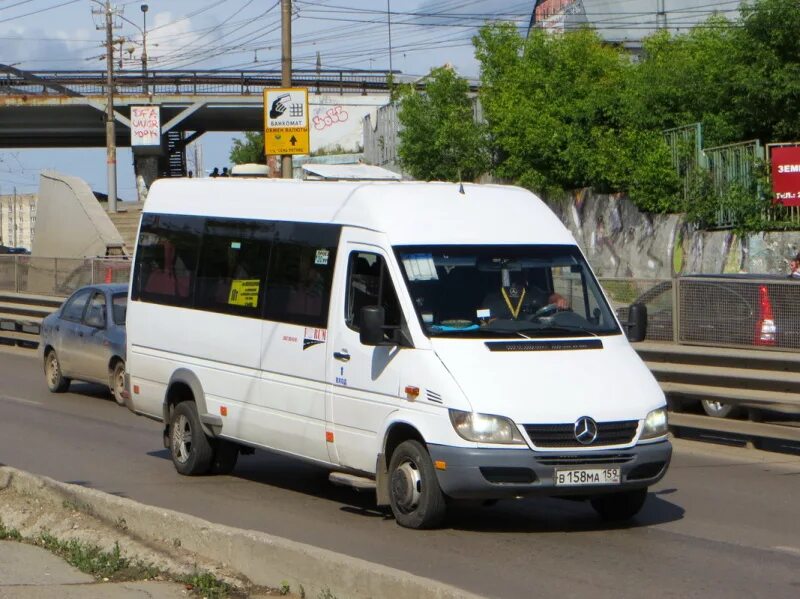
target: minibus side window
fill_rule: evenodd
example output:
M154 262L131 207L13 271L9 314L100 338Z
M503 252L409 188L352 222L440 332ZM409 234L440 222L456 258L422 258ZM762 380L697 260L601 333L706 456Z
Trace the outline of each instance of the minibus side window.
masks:
M271 241L274 234L274 223L249 220L208 218L206 222L198 270L194 308L243 316L259 317L264 297L264 285Z
M385 325L390 326L401 326L402 314L398 299L383 257L375 253L363 252L351 252L349 261L348 270L347 296L345 306L345 319L348 327L356 331L360 330L361 307L369 306L382 306L385 311Z
M265 319L311 327L326 328L336 250L338 243L340 227L332 225L280 222L276 226L275 240L272 246L266 284Z
M155 214L147 214L142 216L142 225L138 242L132 294L134 300L184 307L193 307L193 291L204 219L204 217Z

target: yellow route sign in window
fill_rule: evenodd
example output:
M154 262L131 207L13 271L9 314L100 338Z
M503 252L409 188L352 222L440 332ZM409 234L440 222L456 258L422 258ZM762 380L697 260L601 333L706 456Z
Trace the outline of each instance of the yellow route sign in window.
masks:
M303 88L264 89L264 129L265 151L266 155L287 155L310 154L309 131L309 114L307 89Z
M229 304L233 305L249 307L257 307L260 285L259 279L245 280L232 280L228 301Z

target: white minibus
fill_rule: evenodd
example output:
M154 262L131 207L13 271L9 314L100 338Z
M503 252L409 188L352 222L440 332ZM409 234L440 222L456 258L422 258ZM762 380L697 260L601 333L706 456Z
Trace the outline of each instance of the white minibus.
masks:
M542 201L527 190L510 186L411 182L318 182L244 178L162 179L153 184L144 207L135 254L127 316L128 404L134 412L164 421L164 442L180 474L231 473L239 455L261 448L328 467L332 482L375 491L379 506L389 506L400 526L426 529L441 524L449 501L484 501L540 495L588 500L603 519L629 519L641 509L649 487L663 477L671 458L664 394L623 333L640 340L647 323L642 306L632 306L632 323L621 326L572 235Z

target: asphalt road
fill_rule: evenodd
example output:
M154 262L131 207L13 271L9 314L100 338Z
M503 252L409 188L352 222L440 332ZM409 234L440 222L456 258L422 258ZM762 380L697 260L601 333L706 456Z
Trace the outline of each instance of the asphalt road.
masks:
M374 497L329 485L324 470L263 452L241 457L233 476L191 478L178 476L161 444L160 424L134 415L115 404L101 387L74 383L69 394L57 395L48 393L37 360L0 350L0 463L233 526L264 531L447 582L490 597L752 597L799 597L800 589L800 458L791 456L678 441L671 471L653 491L634 525L609 527L600 522L588 504L548 499L501 502L492 507L462 507L451 514L445 529L434 531L403 530L374 507Z

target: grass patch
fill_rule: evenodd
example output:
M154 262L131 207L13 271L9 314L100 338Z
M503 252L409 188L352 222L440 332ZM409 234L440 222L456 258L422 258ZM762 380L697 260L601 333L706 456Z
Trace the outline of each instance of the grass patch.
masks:
M0 519L0 540L22 541L22 536L19 531L13 528L7 528Z
M205 572L197 572L192 575L177 579L195 592L199 594L206 599L222 599L228 596L232 589L228 584L215 578L212 574Z
M114 548L110 551L105 551L99 547L72 539L68 541L62 541L50 534L45 532L39 536L37 543L63 559L78 569L99 579L107 579L117 581L149 579L159 576L159 570L155 567L138 560L133 561L122 555L119 544L115 543Z

